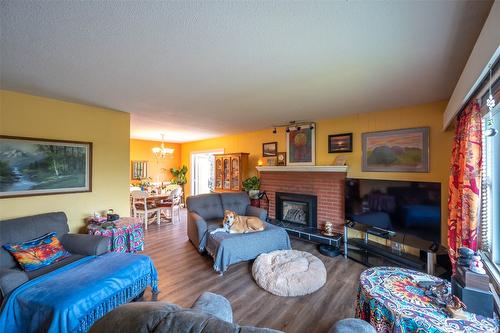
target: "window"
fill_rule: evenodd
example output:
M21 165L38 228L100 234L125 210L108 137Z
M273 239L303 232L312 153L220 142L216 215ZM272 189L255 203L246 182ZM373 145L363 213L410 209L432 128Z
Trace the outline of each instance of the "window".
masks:
M479 231L481 249L496 267L497 273L500 273L500 175L500 106L497 104L495 108L484 116L483 121L484 126L483 145L483 163L481 193L481 219ZM493 127L497 131L496 135L491 136L487 136L487 130L489 126L490 119L493 121Z

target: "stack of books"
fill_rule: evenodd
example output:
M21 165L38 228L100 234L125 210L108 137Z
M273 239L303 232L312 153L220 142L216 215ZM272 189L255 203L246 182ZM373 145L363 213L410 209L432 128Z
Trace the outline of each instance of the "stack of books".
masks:
M489 278L487 274L480 274L473 272L468 268L464 266L457 265L455 276L455 278L462 287L475 289L477 290L486 291L486 292L490 290L489 285Z

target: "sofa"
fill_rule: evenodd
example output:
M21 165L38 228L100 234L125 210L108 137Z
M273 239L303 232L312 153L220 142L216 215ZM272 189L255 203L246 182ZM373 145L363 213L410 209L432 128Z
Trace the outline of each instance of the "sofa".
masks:
M113 309L140 297L149 285L154 297L158 292L158 281L157 272L150 257L138 254L108 252L109 237L69 233L66 214L57 212L0 221L0 286L2 306L0 313L0 332L87 332L94 322ZM64 259L31 271L21 269L11 255L1 245L28 241L54 231L64 249L71 254Z
M131 303L120 306L103 317L92 326L89 333L106 333L110 332L131 333L168 333L172 332L179 333L280 333L281 331L265 328L259 328L251 326L239 326L233 322L233 313L230 302L223 296L209 292L205 292L198 298L190 308L183 308L167 302L151 302ZM336 322L329 331L329 333L376 333L375 329L368 323L362 320L353 318L348 318Z
M270 329L236 325L233 321L233 314L230 302L225 297L205 291L195 302L192 307L187 309L165 302L150 302L130 303L119 307L109 313L94 324L88 333L105 333L110 332L133 333L141 332L160 333L174 332L179 333L277 333L281 332Z
M251 206L249 196L244 192L227 192L225 193L213 193L187 197L186 203L188 214L187 234L189 239L200 253L208 252L214 260L213 270L222 274L231 264L254 259L260 254L278 250L286 250L291 249L290 239L285 229L265 222L263 231L240 234L232 234L221 232L210 235L210 231L222 226L224 210L231 210L240 215L259 217L263 221L267 220L267 212L263 209Z
M96 255L100 255L108 251L109 239L105 237L81 234L70 234L65 213L61 212L55 212L0 221L0 303L15 289L19 286L28 281L76 261L86 256ZM65 249L70 252L71 256L53 264L33 271L26 272L21 269L11 254L1 246L7 243L15 243L29 240L54 231L57 233L57 237Z

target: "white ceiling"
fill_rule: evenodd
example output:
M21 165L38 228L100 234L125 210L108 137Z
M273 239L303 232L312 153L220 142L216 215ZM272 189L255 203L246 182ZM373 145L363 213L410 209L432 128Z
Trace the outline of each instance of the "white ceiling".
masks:
M284 1L226 2L202 1L188 2L130 1L4 1L0 3L1 34L0 41L1 88L131 112L131 135L136 138L157 139L165 132L167 141L184 142L231 133L265 128L294 119L319 119L441 100L450 96L492 4L488 1L404 1L363 2L359 1L293 2Z

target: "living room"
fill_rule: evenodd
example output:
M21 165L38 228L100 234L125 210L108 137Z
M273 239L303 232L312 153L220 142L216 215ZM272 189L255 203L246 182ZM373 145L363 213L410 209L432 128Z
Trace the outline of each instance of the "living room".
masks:
M498 332L499 289L498 203L498 101L500 97L500 5L499 1L399 2L127 2L22 2L6 0L0 3L0 293L0 332L102 332L118 330L129 332L371 332L430 331Z

